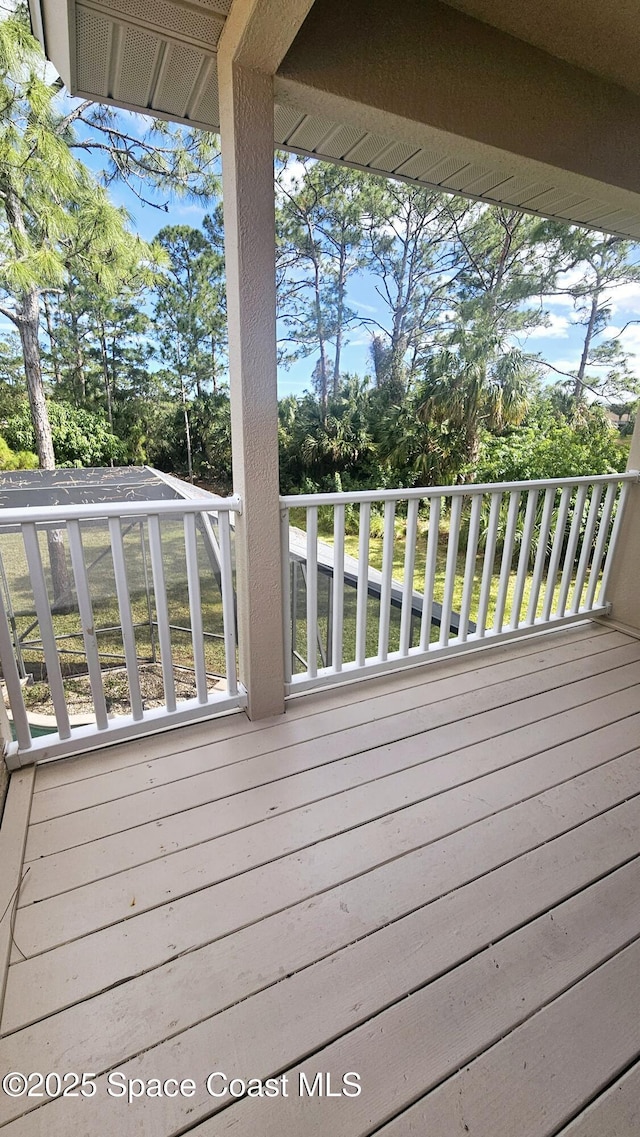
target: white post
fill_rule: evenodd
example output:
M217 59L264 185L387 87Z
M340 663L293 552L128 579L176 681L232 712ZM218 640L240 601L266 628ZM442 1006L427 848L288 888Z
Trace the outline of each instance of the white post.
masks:
M611 616L614 621L628 627L636 633L640 633L640 590L638 586L640 558L640 482L628 485L624 513L608 573L606 593L601 599L611 604ZM631 471L640 469L640 413L636 418L627 467Z
M222 151L230 381L234 492L242 498L242 514L236 516L235 543L236 553L240 679L247 691L249 717L259 719L284 712L283 583L281 564L277 416L276 319L275 270L273 77L238 65L231 50L218 55Z

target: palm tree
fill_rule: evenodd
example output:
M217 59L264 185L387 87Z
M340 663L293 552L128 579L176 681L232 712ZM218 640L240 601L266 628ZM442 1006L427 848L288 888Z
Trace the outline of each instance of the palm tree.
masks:
M519 350L511 348L501 352L499 341L494 341L479 344L461 342L459 351L443 350L427 362L424 377L416 388L416 412L419 420L426 424L445 425L460 436L461 446L467 460L473 468L477 463L482 430L497 432L521 424L528 408L532 378L531 365Z

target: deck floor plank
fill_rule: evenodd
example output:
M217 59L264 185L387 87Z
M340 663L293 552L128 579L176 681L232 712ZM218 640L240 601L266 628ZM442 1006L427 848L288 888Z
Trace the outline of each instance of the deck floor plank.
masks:
M223 800L225 810L232 811L233 796L249 788L269 787L274 783L315 766L322 773L333 762L388 745L403 755L414 753L418 761L427 748L436 755L489 738L496 738L517 726L541 721L568 707L585 705L607 693L626 689L640 683L640 642L605 654L606 663L598 657L550 668L544 671L430 706L343 730L336 738L312 740L248 762L231 766L224 772L214 771L134 795L31 824L28 835L26 857L31 860L191 808L213 800ZM312 793L293 803L291 807L317 800ZM319 756L324 757L324 764L317 767ZM253 819L260 818L259 808Z
M614 758L631 751L640 737L640 715L633 716L588 734L582 739L549 749L524 760L508 762L509 750L494 750L496 758L488 772L476 769L473 753L466 762L453 759L459 773L453 772L451 788L447 788L446 771L430 762L401 774L393 775L340 794L327 803L330 813L337 815L336 828L348 834L354 829L345 828L363 806L374 818L388 815L402 828L403 815L394 813L411 803L424 802L422 817L425 839L443 836L443 820L448 831L467 825L484 814L504 808L523 797L530 797L602 763L603 757ZM217 884L228 884L242 897L244 883L255 872L262 892L277 896L282 868L282 855L252 869L243 864L239 873L222 875L211 842L171 855L158 864L153 861L40 902L21 907L16 913L15 936L23 954L33 955L150 910ZM302 877L305 853L300 849L298 862ZM250 919L250 907L241 901L245 916ZM386 859L385 845L381 841L378 852ZM244 829L237 838L249 841ZM354 835L361 840L364 835L358 829ZM634 750L635 757L640 763L640 750ZM239 811L245 806L240 795ZM339 835L326 841L340 841Z
M84 885L110 878L158 859L166 863L168 855L184 854L170 862L175 866L198 866L205 858L209 884L369 822L388 813L527 758L554 746L589 736L585 746L591 752L595 740L604 745L610 757L632 748L640 735L640 714L634 711L638 700L633 688L591 702L588 717L582 707L564 711L539 723L518 727L503 736L500 747L491 739L433 757L421 756L423 761L412 767L394 753L397 772L375 774L380 769L375 750L366 755L368 781L354 780L347 798L345 790L332 792L330 776L326 783L327 799L249 824L236 832L214 837L221 810L215 802L155 823L148 823L83 845L81 859L73 848L28 862L30 871L19 898L23 907ZM331 774L339 773L350 760L332 765Z
M598 970L612 957L615 978L628 981L640 963L640 871L636 861L470 958L431 983L421 929L414 941L380 934L360 943L339 958L324 961L300 983L286 981L171 1040L117 1067L128 1077L166 1078L176 1071L189 1071L200 1089L188 1100L165 1099L154 1102L154 1120L164 1134L179 1134L187 1123L204 1122L195 1132L206 1137L232 1132L235 1137L296 1137L300 1132L318 1137L334 1132L344 1137L356 1137L377 1121L391 1117L432 1085L437 1085L479 1054L496 1068L497 1089L490 1093L480 1074L468 1080L479 1099L479 1125L484 1105L491 1112L501 1092L511 1126L517 1115L509 1101L509 1080L501 1078L500 1063L509 1059L509 1074L519 1073L518 1089L523 1078L512 1053L530 1055L530 1043L508 1047L508 1056L484 1051L525 1023L535 1022L536 1012L589 975L589 998L603 998ZM215 1051L217 1068L248 1078L290 1069L290 1083L296 1086L301 1071L312 1081L317 1071L329 1072L336 1087L347 1069L358 1071L364 1090L359 1098L305 1100L295 1095L269 1102L247 1099L206 1121L224 1103L213 1101L204 1088ZM68 1101L26 1114L14 1129L18 1135L62 1137L70 1115ZM438 1091L419 1105L421 1130L401 1124L400 1132L453 1133L446 1125L455 1091L445 1084L445 1109L438 1108ZM97 1133L105 1131L115 1111L102 1078L90 1113ZM640 1040L640 1024L632 1021L630 1007L622 1013L623 994L616 990L620 1048ZM139 1132L140 1112L149 1105L136 1103L119 1117L119 1132L125 1137ZM381 998L392 1005L349 1031L362 1003L373 1011ZM503 1121L477 1131L485 1137L516 1132ZM463 1108L476 1119L468 1090ZM298 1066L295 1059L316 1049L317 1053ZM628 999L633 1008L640 1009L640 992ZM559 1019L565 1044L569 1027ZM608 996L615 987L611 979L604 985ZM537 1128L536 1136L550 1133L549 1128ZM312 997L301 1012L305 995Z
M567 1126L563 1128L557 1137L636 1137L640 1132L640 1062L638 1062L611 1086L601 1094Z
M364 683L358 682L316 692L311 702L307 696L296 697L288 704L286 716L277 716L266 724L262 721L253 722L241 714L230 712L216 719L179 728L179 752L183 758L192 750L234 738L234 748L239 738L257 732L262 736L273 728L295 720L315 717L326 709L333 710L371 700L388 693L397 694L403 690L417 686L425 687L450 675L478 672L506 661L519 659L529 655L540 656L572 644L577 656L628 644L632 639L622 632L591 622L528 637L522 641L494 645L458 658L435 661L428 667L409 668L394 674L377 676ZM39 767L35 793L64 784L68 785L163 758L176 758L176 739L171 730L150 737L106 748L91 754L45 763Z
M263 759L266 753L337 734L360 723L368 723L454 698L459 700L462 695L534 673L538 674L548 667L560 667L580 659L600 657L603 668L610 662L616 667L618 658L626 662L633 653L628 642L622 643L620 633L612 633L609 637L581 640L474 671L442 677L435 673L431 684L417 684L393 692L392 696L382 694L361 703L331 709L294 721L253 733L243 750L236 745L232 748L222 742L205 745L185 753L178 762L175 755L90 778L68 786L41 788L39 770L32 816L33 823L93 806L215 770L224 787L225 772L234 777L235 771L226 769L257 757L265 770L265 778L270 778L270 764ZM317 745L313 756L320 762ZM615 648L619 653L609 659Z
M489 871L595 817L597 833L602 825L623 861L633 847L638 807L638 764L634 753L609 764L605 779L597 769L464 829L443 840L420 848L402 860L402 872L398 874L395 861L381 866L370 875L364 914L354 903L360 887L357 879L292 907L278 917L261 921L258 927L274 928L282 951L282 935L276 929L287 928L289 916L297 921L301 909L311 913L317 935L324 936L324 910L339 910L341 923L356 936L371 931L377 920L386 923ZM197 944L192 928L181 939L170 908L163 910L167 927L157 946L151 938L146 949L128 956L122 934L100 933L86 941L80 941L15 965L2 1022L6 1032L36 1020L144 972L153 976L165 960L171 966L180 955L190 959ZM231 946L253 936L247 927L231 938ZM197 914L200 905L191 899L187 913L183 907L180 928L191 911ZM631 832L616 839L622 818ZM98 967L87 961L98 951ZM607 812L624 804L622 815ZM147 916L137 918L147 927Z
M73 1064L89 1056L92 1068L102 1071L214 1015L220 1016L210 1025L219 1039L225 1028L224 1010L274 985L276 999L283 993L282 970L297 980L288 979L287 1001L298 989L313 1010L326 999L326 979L329 975L334 1005L332 1027L355 1025L412 986L408 974L424 984L548 909L627 864L619 879L640 882L638 858L634 858L635 840L613 844L610 836L619 829L621 817L614 809L467 883L463 873L440 879L438 898L405 896L406 916L395 893L393 905L385 904L379 882L373 880L367 893L347 885L321 899L316 909L306 905L264 921L133 981L12 1035L6 1044L14 1063L67 1061ZM374 973L381 981L370 987L364 1000L353 986L353 967L363 977ZM328 960L325 969L306 971L321 959ZM387 959L395 960L391 975L383 975ZM352 960L340 980L343 959ZM600 891L606 897L609 883L605 880ZM372 950L379 954L374 972ZM374 949L375 933L383 936ZM628 823L631 814L628 807L623 812ZM416 898L427 902L415 909ZM274 1004L274 993L263 997Z
M606 1086L640 1049L640 984L636 981L640 964L640 941L636 940L474 1061L380 1133L388 1137L403 1137L408 1134L438 1133L441 1137L455 1137L467 1127L474 1137L511 1137L516 1131L520 1137L551 1137L587 1098ZM611 1137L607 1126L599 1137Z
M640 643L618 630L587 624L291 702L287 715L260 725L237 715L37 769L29 829L3 1013L0 1065L9 1069L92 1067L101 1077L97 1098L82 1102L1 1100L0 1121L12 1137L174 1137L178 1134L299 1137L429 1134L445 1137L636 1137L638 1125L640 1026ZM267 1077L280 1072L358 1070L364 1087L360 1098L243 1100L228 1107L204 1091L206 1073L226 1066L237 1075ZM134 1077L195 1077L199 1088L192 1099L149 1099L130 1108L105 1094L104 1076L115 1067Z

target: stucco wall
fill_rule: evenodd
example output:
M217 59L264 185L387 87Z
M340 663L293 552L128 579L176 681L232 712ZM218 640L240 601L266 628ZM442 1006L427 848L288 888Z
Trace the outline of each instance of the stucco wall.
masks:
M640 192L640 98L622 87L554 57L434 0L406 0L400 5L387 0L317 0L277 73L284 79L432 127L635 192Z

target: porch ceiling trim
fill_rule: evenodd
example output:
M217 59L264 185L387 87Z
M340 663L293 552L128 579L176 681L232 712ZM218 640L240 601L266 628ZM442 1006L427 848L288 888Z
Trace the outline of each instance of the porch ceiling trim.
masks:
M334 76L304 77L305 16L310 9L315 20L322 5L310 0L213 0L30 0L33 29L72 94L216 132L220 129L217 50L221 35L234 42L245 66L274 73L276 147L480 200L520 208L529 213L575 223L635 240L640 239L640 192L530 157L372 105L331 88ZM404 25L401 12L395 16L396 26ZM371 20L381 4L371 3ZM302 24L301 48L295 32ZM360 42L356 39L352 48L357 56ZM292 43L293 64L286 53ZM457 12L454 19L470 20Z
M326 113L308 113L302 107L323 106L325 99L317 91L301 93L297 85L276 76L275 141L277 148L435 189L494 204L514 206L530 214L576 224L640 241L640 195L535 161L501 152L494 148L468 140L456 139L436 130L375 112L377 130L367 129L368 108L345 105L335 118L336 100L326 98Z

